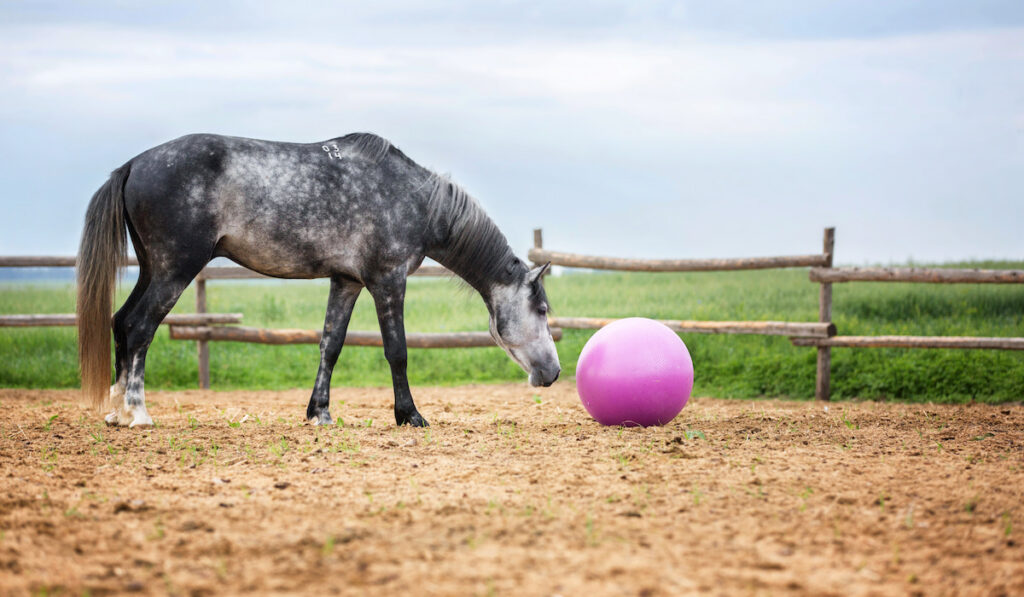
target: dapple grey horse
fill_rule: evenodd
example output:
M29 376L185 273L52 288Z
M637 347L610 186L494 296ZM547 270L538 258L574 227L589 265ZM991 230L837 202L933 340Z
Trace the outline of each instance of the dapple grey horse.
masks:
M105 418L110 425L152 425L143 397L146 353L157 328L189 283L213 257L225 257L262 274L283 278L331 278L322 342L320 364L306 414L312 424L330 424L329 391L333 369L342 348L352 309L364 286L374 301L394 385L396 424L428 425L415 407L408 381L403 309L407 278L429 256L465 280L483 299L489 312L489 327L494 340L528 373L531 385L551 385L561 371L547 321L548 302L541 282L546 265L530 270L511 250L504 236L475 200L455 184L414 162L388 141L372 134L357 133L319 143L299 144L202 134L185 136L145 151L116 170L94 195L87 209L78 260L78 325L82 388L98 408L108 399L113 410ZM110 320L117 273L126 253L128 234L139 262L139 280L124 304ZM110 329L114 336L114 385L110 386Z

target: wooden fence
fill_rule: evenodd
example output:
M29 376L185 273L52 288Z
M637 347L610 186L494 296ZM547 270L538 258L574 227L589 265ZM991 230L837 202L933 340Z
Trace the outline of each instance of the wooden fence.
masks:
M809 275L810 281L822 284L821 311L831 314L832 290L832 283L861 282L948 283L994 284L1024 283L1024 270L1004 270L929 268L811 268ZM1003 337L923 336L835 336L828 338L790 338L795 346L816 346L819 353L819 367L816 394L818 399L828 400L830 373L827 369L822 371L822 354L826 363L830 362L830 351L832 347L856 348L931 348L1024 350L1024 338Z
M932 336L839 336L832 320L832 284L858 282L961 283L1024 283L1024 270L941 269L931 268L833 268L834 228L825 228L821 254L723 259L628 259L551 251L544 248L541 228L534 231L534 245L528 257L536 265L548 262L562 267L651 272L700 272L809 267L809 281L820 284L818 322L763 321L706 321L666 320L661 322L679 333L782 335L789 337L793 346L817 348L816 398L827 401L830 396L832 347L853 348L886 347L1024 350L1024 338ZM197 341L199 387L210 387L209 341L233 341L272 344L320 343L321 330L268 329L237 326L242 320L242 313L207 313L206 284L208 280L250 279L266 277L244 267L205 267L196 278L196 314L171 314L162 322L170 327L170 338ZM464 332L445 334L407 333L408 346L412 348L446 348L495 346L488 332ZM0 327L70 326L75 324L75 314L47 314L43 315L0 315ZM76 258L72 257L21 256L0 258L0 267L75 267ZM551 317L549 321L554 339L561 339L561 329L599 329L615 319L588 317ZM345 344L359 346L382 346L380 332L348 331ZM416 276L446 276L450 273L441 266L423 266L416 272ZM127 265L138 265L133 258Z
M877 347L988 349L1024 350L1024 338L924 336L839 336L832 320L832 284L846 282L1007 283L1024 283L1024 270L939 269L935 268L833 268L833 259L835 240L835 228L825 228L822 253L791 256L724 259L631 259L584 255L546 250L543 246L542 229L534 230L534 246L528 254L534 264L549 263L565 267L628 271L659 272L697 272L810 267L809 281L820 284L818 322L741 321L737 322L668 320L662 322L678 333L710 333L776 335L788 336L794 346L817 348L816 398L827 401L830 397L831 367L831 348L836 347L860 348ZM569 329L598 329L615 319L584 317L552 317L551 325Z
M243 316L238 313L208 313L207 308L207 281L270 278L243 267L233 266L223 267L205 267L195 279L195 314L169 314L161 324L168 325L171 340L197 340L199 388L210 388L209 341L229 341L271 344L296 344L307 343L320 344L322 330L252 328L240 326L222 327L226 324L240 324ZM408 348L463 348L496 346L489 332L429 333L413 333L406 334ZM73 326L77 323L76 314L33 314L29 315L0 315L0 327ZM0 256L0 267L75 267L77 258L62 256ZM346 335L345 346L383 346L380 331L350 331ZM422 266L415 272L415 276L448 276L451 272L440 266ZM553 338L557 341L562 337L561 329L551 329ZM129 258L125 265L138 266L137 259Z

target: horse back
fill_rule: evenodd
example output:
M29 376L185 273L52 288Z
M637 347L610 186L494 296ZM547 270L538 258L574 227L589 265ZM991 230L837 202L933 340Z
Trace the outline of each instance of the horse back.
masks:
M125 192L126 210L141 239L156 250L208 252L210 257L223 256L271 276L308 278L344 274L361 280L384 269L420 261L426 245L426 203L423 186L429 174L381 138L371 135L351 135L318 143L287 143L203 134L185 136L149 150L133 160Z

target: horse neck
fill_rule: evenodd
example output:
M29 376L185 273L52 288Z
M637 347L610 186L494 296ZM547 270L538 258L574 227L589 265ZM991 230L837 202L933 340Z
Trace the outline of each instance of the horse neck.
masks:
M448 235L429 256L461 278L479 293L489 303L494 286L511 284L517 271L515 265L518 261L504 236L487 216L481 212L473 216L472 228L453 225Z

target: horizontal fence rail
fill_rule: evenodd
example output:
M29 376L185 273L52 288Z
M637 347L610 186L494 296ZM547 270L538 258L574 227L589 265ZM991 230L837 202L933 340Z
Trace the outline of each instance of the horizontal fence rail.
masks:
M0 256L0 267L75 267L77 264L77 257L71 256ZM138 266L138 260L133 257L129 257L124 264L127 266Z
M742 321L697 321L675 320L660 320L658 321L678 333L733 334L800 336L815 338L826 338L836 334L835 325L830 322L821 323L815 322ZM613 318L563 317L553 317L548 320L550 326L569 329L598 329L618 320Z
M869 348L930 348L1024 350L1024 338L1012 337L965 337L943 336L836 336L829 338L790 338L794 346Z
M206 313L206 281L211 280L277 279L240 266L207 266L195 277L196 314L169 314L162 323L170 326L170 338L175 339L197 339L198 387L206 389L210 388L209 341L234 341L273 344L319 343L321 332L317 330L288 330L245 327L209 327L224 324L239 324L242 320L242 314ZM496 346L487 331L451 334L407 334L407 346L413 348L451 348ZM0 327L75 326L77 321L75 314L33 314L29 315L0 315ZM0 256L0 267L25 268L64 267L77 267L76 256ZM348 331L345 345L358 346L382 346L379 332ZM419 277L444 277L453 276L452 272L439 265L423 265L411 275ZM129 256L123 263L126 267L138 267L138 259ZM551 330L556 340L561 339L561 330Z
M873 281L878 282L945 283L989 283L993 284L1024 283L1024 270L953 269L939 268L879 268L812 268L809 274L811 282L828 283L859 282Z
M180 340L230 341L280 345L285 344L319 344L323 333L319 330L255 328L238 326L228 327L210 327L172 326L170 330L170 338ZM454 348L497 347L489 332L457 332L455 333L406 333L406 345L411 348ZM379 347L384 346L380 332L348 331L345 338L345 346L360 346ZM553 340L558 341L562 336L561 329L551 329Z
M818 266L830 265L827 256L819 254L791 256L718 259L638 259L583 255L572 253L550 251L535 246L528 254L530 260L537 265L549 262L553 265L580 268L627 271L668 272L693 272L750 270Z
M762 257L727 259L634 259L574 254L543 249L542 229L534 229L534 246L528 254L535 266L545 263L567 267L625 271L674 272L722 271L798 267L809 267L809 281L820 284L818 323L765 321L747 321L731 322L666 320L661 322L678 333L755 334L788 336L793 346L817 348L815 394L818 399L829 400L830 394L832 348L939 348L1024 350L1024 338L928 336L839 336L832 320L832 284L847 282L974 283L1000 284L1024 283L1024 270L1002 270L980 269L856 267L833 268L834 228L825 228L821 254L774 257ZM614 321L609 318L577 317L551 317L548 325L569 329L597 329Z
M33 314L31 315L0 315L0 327L38 327L61 326L76 326L77 318L75 314ZM164 325L200 325L233 324L241 323L243 317L242 313L201 313L197 314L168 314L161 323Z
M934 348L1024 350L1024 338L932 336L839 336L832 321L832 284L850 282L964 283L977 284L1003 284L1024 283L1024 270L958 269L943 268L833 267L834 228L826 228L822 254L721 259L636 259L575 254L544 249L541 229L534 230L534 246L529 252L529 258L536 266L547 262L565 267L644 272L707 272L808 267L810 281L820 284L818 322L664 320L660 322L678 333L787 335L794 346L818 348L815 397L828 401L831 375L831 348ZM162 323L169 326L172 340L197 340L200 388L209 388L209 341L231 341L277 344L320 343L320 330L272 329L237 326L242 320L242 313L206 313L206 280L257 279L269 277L240 266L211 266L203 269L196 278L196 314L169 314ZM459 332L455 333L407 333L407 345L412 348L494 347L495 343L488 332ZM0 327L73 326L77 322L75 314L34 314L30 315L0 315ZM72 256L0 256L0 267L74 267L77 259ZM576 317L552 317L548 320L555 341L562 339L562 329L598 329L617 320L612 318ZM348 331L345 345L382 347L380 332ZM413 276L452 276L451 272L440 265L421 266ZM138 266L136 258L127 258L125 266Z
M831 268L833 264L834 240L834 228L825 228L821 254L721 259L635 259L584 255L543 249L543 234L541 229L534 229L534 246L528 253L529 259L536 265L547 263L567 267L625 271L656 272L697 272L775 269L800 267ZM661 322L677 333L736 334L779 335L792 338L801 337L817 340L826 339L836 334L836 329L831 320L832 297L831 284L823 282L819 291L819 322L741 321L695 321L669 320ZM829 395L831 355L829 346L817 346L816 398L827 400ZM584 317L549 317L549 324L563 328L596 329L613 322L616 319Z
M0 256L0 267L21 267L25 268L48 267L76 267L77 261L75 256ZM210 266L205 268L197 275L197 279L284 279L265 275L241 266ZM451 271L441 266L431 265L425 265L417 269L412 276L440 277L453 275ZM138 266L137 258L129 257L123 264L128 267L134 267Z

